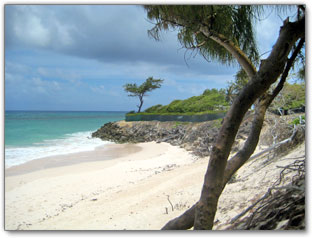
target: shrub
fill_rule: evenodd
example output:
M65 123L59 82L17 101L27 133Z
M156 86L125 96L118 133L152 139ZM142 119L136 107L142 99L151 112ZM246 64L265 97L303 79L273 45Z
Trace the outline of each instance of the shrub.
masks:
M298 117L294 119L291 123L292 125L296 125L300 124L300 118L300 117ZM305 116L301 116L301 120L302 123L301 124L304 124L305 122Z
M204 112L211 111L218 112L226 110L229 105L226 99L225 95L224 90L210 89L206 89L203 94L198 96L194 96L184 100L173 100L170 104L163 106L160 103L145 110L145 113L156 113L160 114L169 113L180 114L191 113L191 114Z
M145 112L152 113L152 112L156 112L162 107L164 107L160 104L157 104L157 105L150 107L145 110Z

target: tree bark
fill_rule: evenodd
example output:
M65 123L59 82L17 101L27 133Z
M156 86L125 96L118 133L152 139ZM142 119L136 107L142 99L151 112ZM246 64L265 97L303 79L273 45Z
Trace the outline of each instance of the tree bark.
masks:
M289 52L299 37L304 37L304 18L299 21L294 23L287 22L281 29L279 38L267 60L262 63L258 72L246 86L235 100L225 118L217 139L216 143L213 148L206 174L201 196L199 202L185 213L189 215L194 213L194 229L212 229L214 218L219 197L224 187L226 181L224 176L227 163L227 159L232 145L243 117L251 105L276 81L278 77L283 71ZM164 228L168 228L173 224L169 222ZM246 143L258 144L250 140ZM233 172L236 167L235 165L231 170ZM263 127L255 126L255 129ZM232 160L231 164L238 160ZM256 121L260 122L261 118ZM258 129L259 133L262 131Z
M262 126L264 118L265 112L265 108L258 106L254 116L254 119L252 124L252 128L246 141L243 148L228 162L224 173L224 177L223 182L222 189L224 188L231 177L248 159L254 150L257 145ZM194 226L195 214L195 209L198 204L197 203L194 205L184 213L180 216L168 222L162 229L165 230L175 229L176 230L185 229L189 229Z
M229 154L240 124L241 124L243 117L252 104L263 94L268 90L271 85L275 82L284 69L287 59L289 53L298 38L303 37L305 24L304 18L295 23L285 22L284 26L281 28L279 38L274 46L270 55L267 60L262 63L258 72L252 78L234 101L225 118L219 133L215 144L213 147L205 177L200 199L195 209L195 214L194 229L212 229L214 218L216 211L219 197L224 187L224 174Z
M145 95L139 95L140 104L138 106L138 113L140 113L142 105L143 105L143 96Z
M169 221L162 229L163 230L186 230L192 228L194 224L195 210L197 203L195 203L195 204L181 215Z
M267 109L271 103L281 90L288 75L289 71L302 47L304 43L304 38L302 38L298 44L291 57L287 62L287 64L279 82L272 94L265 93L258 101L256 105L254 117L251 130L245 143L242 149L238 152L228 161L224 172L223 185L222 191L232 176L250 157L254 151L258 143L259 138L261 131L264 119L265 114ZM193 226L195 218L195 210L197 203L194 205L180 216L168 222L162 229L164 230L175 229L173 230L185 229L189 229Z
M245 71L249 77L250 78L251 78L257 73L256 69L250 60L241 49L237 46L231 41L221 34L218 34L209 30L207 26L201 26L200 30L206 37L211 39L222 46L230 52L236 59L241 66Z

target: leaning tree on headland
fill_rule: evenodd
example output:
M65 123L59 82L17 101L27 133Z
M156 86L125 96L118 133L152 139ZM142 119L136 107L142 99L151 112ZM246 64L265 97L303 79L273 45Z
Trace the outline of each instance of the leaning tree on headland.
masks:
M178 39L185 48L197 50L205 58L218 61L225 64L237 62L248 76L248 81L235 98L225 117L216 140L213 146L200 197L198 202L180 216L168 222L162 229L188 229L194 227L194 229L212 229L217 206L218 200L225 186L231 177L250 157L257 146L266 111L273 100L282 89L289 71L303 48L305 41L305 6L269 6L277 9L290 8L297 8L296 20L285 19L280 29L278 38L268 57L260 62L254 37L253 26L263 8L259 6L237 5L222 5L218 6L210 5L183 5L175 6L171 5L153 6L144 6L150 20L154 21L155 27L149 31L149 35L158 40L161 31L171 29L178 29ZM240 125L245 114L254 105L253 121L250 133L243 146L233 157L229 158L230 152Z
M155 79L152 77L148 77L145 82L144 82L140 85L139 86L134 83L135 84L128 83L123 86L125 91L129 93L128 96L133 97L138 97L141 104L137 105L138 109L138 113L140 113L144 101L143 98L148 95L146 93L161 87L161 83L162 84L164 80L160 79Z

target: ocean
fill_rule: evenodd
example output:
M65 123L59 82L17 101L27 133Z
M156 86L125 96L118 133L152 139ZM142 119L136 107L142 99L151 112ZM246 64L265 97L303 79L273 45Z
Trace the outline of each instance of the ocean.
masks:
M114 112L62 111L5 111L5 168L24 163L28 161L49 156L93 150L95 147L111 143L97 138L91 138L91 134L105 123L115 121L124 120L126 112Z

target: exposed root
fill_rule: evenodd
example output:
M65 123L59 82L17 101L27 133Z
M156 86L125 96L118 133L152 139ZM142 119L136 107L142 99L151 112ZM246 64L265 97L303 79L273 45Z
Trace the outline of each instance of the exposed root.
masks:
M305 229L305 160L296 160L295 162L287 166L283 167L279 178L263 197L262 197L246 209L240 214L231 220L232 225L226 229L253 230L280 230ZM283 182L286 175L294 171L298 172L292 177L292 182L285 186L278 186ZM243 218L250 210L253 213L247 217Z

